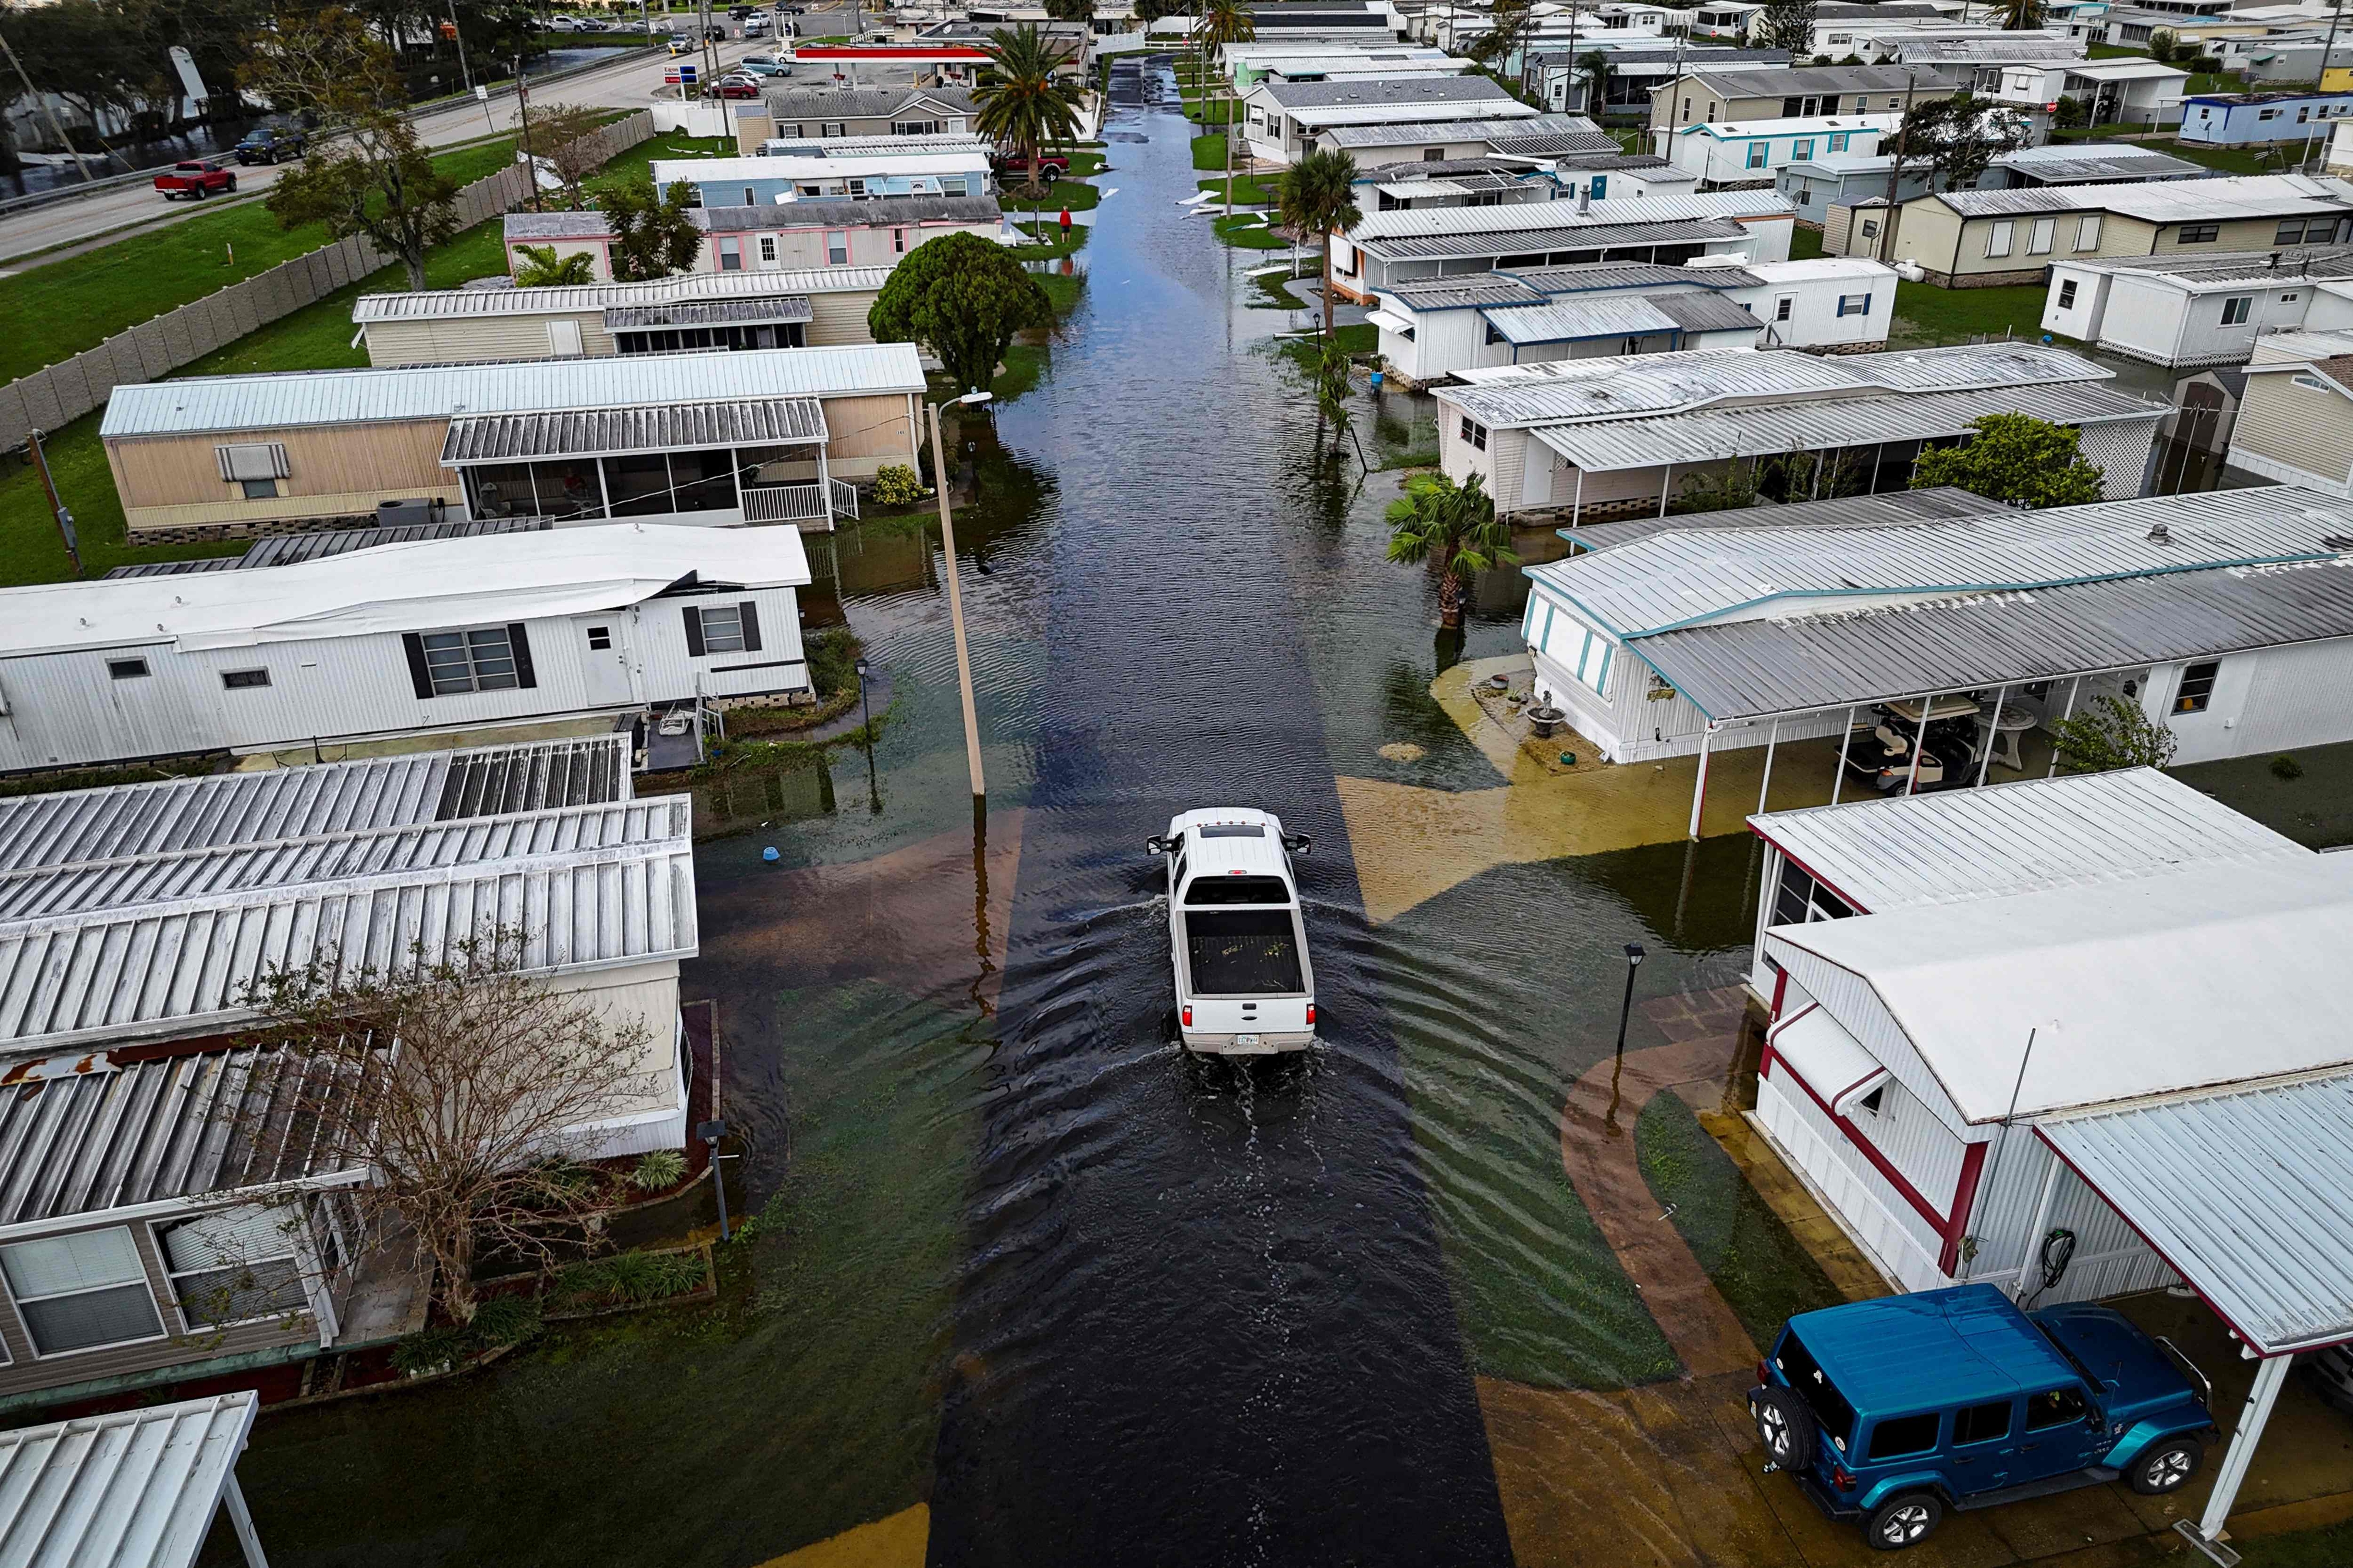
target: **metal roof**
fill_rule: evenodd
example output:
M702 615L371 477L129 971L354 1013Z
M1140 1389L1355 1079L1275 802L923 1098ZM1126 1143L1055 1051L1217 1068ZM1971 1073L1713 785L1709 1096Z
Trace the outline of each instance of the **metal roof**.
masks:
M549 239L612 238L613 227L610 218L599 209L586 209L571 211L541 212L515 211L505 215L502 223L502 237L507 243L533 242Z
M449 424L439 460L445 465L533 458L571 457L825 442L828 435L820 403L814 398L779 398L713 403L688 403L646 407L454 417Z
M100 425L102 438L266 430L394 420L427 421L467 415L549 413L585 408L624 408L685 402L923 392L926 384L915 344L901 342L702 353L654 354L190 377L116 387Z
M1439 236L1505 237L1514 232L1543 230L1585 225L1599 226L1717 218L1758 219L1789 216L1795 210L1790 201L1769 190L1667 195L1594 201L1581 207L1565 199L1478 207L1397 210L1369 213L1345 236L1353 242Z
M987 138L972 132L945 132L911 136L873 135L826 138L801 136L769 137L761 143L762 156L812 156L834 159L847 159L914 152L990 151L994 145Z
M1758 139L1788 136L1812 136L1839 132L1883 134L1894 131L1901 121L1901 115L1891 113L1852 113L1841 116L1819 115L1808 117L1774 118L1736 122L1711 121L1688 124L1674 133L1684 137L1703 135L1717 141Z
M2174 251L2158 256L2063 261L2060 265L2096 273L2133 273L2177 280L2191 290L2206 285L2221 287L2254 280L2290 282L2353 277L2353 246L2327 246L2194 256Z
M1788 626L1831 616L1846 600L1894 619L1914 612L1884 609L1893 599L1933 600L1961 594L2010 594L2130 578L2213 575L2218 569L2337 560L2320 540L2344 523L2308 516L2274 497L2268 506L2202 509L2116 501L2035 511L2014 511L1890 528L1701 529L1662 533L1641 542L1525 568L1533 582L1616 636L1642 640L1710 621L1742 620ZM1873 404L1889 421L1925 399ZM2160 518L2169 531L2162 542L2147 537ZM2141 405L2145 418L2163 411Z
M822 151L813 155L764 153L754 156L653 160L650 166L654 182L660 188L680 181L699 184L760 180L820 178L834 175L871 178L890 174L987 174L990 153L976 138L961 138L974 145L949 148L927 147L888 150L871 146L856 159L854 168Z
M1900 68L1882 66L1855 66L1848 67L1809 67L1782 69L1698 70L1686 73L1717 89L1722 98L1815 96L1831 93L1844 95L1859 92L1901 92L1906 87L1907 74Z
M2035 31L2024 35L1947 37L1929 36L1905 37L1899 34L1875 34L1901 60L1957 63L2070 64L2084 59L2084 42Z
M1511 111L1536 112L1513 97L1498 83L1483 77L1429 77L1426 72L1410 75L1321 82L1262 82L1250 96L1262 95L1287 111L1466 103L1491 104L1513 118Z
M2164 417L2168 408L2099 385L2073 384L1926 393L1894 399L1883 396L1803 401L1536 427L1533 437L1582 470L1614 471L1906 441L1957 437L1969 433L1976 419L2012 412L2072 426Z
M1752 828L1861 910L1870 912L1978 899L2052 887L2126 880L2192 862L2271 856L2306 857L2314 852L2155 768L2132 768L1757 815L1747 818Z
M385 831L444 821L627 802L632 798L627 733L591 738L417 753L0 799L0 877L42 868L206 851L229 847L304 840L361 831Z
M2288 174L2205 178L2183 181L1994 190L1945 191L1916 199L1942 203L1965 218L2101 210L2154 224L2268 218L2315 213L2342 212L2353 204L2353 186L2338 180Z
M1378 294L1393 298L1405 308L1417 312L1447 310L1541 303L1548 296L1509 274L1492 273L1400 281L1381 288Z
M2260 1354L2274 1355L2353 1339L2353 1191L2348 1190L2347 1150L2353 1147L2353 1074L2337 1074L2044 1121L2039 1135ZM2253 954L2249 978L2270 984L2283 978Z
M974 107L969 95L958 89L941 88L899 88L853 89L784 87L764 90L762 97L766 110L779 121L839 121L890 116L927 100L957 113L971 114Z
M1492 147L1500 138L1521 140L1552 138L1563 143L1554 151L1622 151L1620 143L1586 117L1549 113L1525 118L1435 122L1335 126L1318 138L1341 150L1414 145L1433 142L1486 141Z
M814 319L813 306L807 296L779 296L764 299L608 307L603 313L603 325L609 331L663 326L807 323Z
M322 1141L318 1122L306 1110L362 1088L351 1066L291 1046L209 1050L114 1064L100 1058L88 1068L0 1087L0 1229L200 1195L365 1174L364 1161Z
M651 281L520 288L448 289L364 295L354 302L352 320L360 326L386 321L574 313L689 302L799 298L817 293L880 289L890 275L887 268L830 268L776 271L688 273Z
M1507 123L1504 131L1488 132L1486 138L1489 147L1497 153L1508 155L1542 157L1561 154L1614 150L1618 143L1605 132L1537 131L1533 121L1524 122L1527 129L1514 132Z
M204 558L189 561L141 563L111 569L102 575L107 579L177 575L199 572L233 571L287 564L394 542L480 536L485 534L544 531L554 526L547 520L528 518L484 518L451 522L316 530L301 533L271 535L249 544L242 555Z
M1614 248L1701 244L1712 240L1742 238L1747 232L1733 218L1632 222L1612 224L1568 224L1562 226L1497 233L1445 234L1356 242L1366 254L1386 260L1443 260L1456 258L1590 255ZM1562 204L1529 204L1526 210L1574 216L1557 212ZM1417 209L1431 213L1508 210L1489 208Z
M0 1561L12 1568L191 1568L200 1554L256 1417L259 1396L248 1389L209 1397L41 1425L0 1433Z
M1651 303L1685 332L1704 332L1753 330L1759 324L1756 317L1741 305L1704 288L1687 288L1647 297Z
M1778 528L1889 526L1997 513L2009 510L2003 504L1955 487L1942 487L1784 504L1764 504L1708 513L1636 518L1567 527L1555 531L1576 548L1592 552L1629 543L1662 532L1740 528Z
M697 225L708 233L738 233L817 227L881 227L942 223L989 223L1003 216L994 196L906 195L854 198L847 197L799 198L791 203L754 205L708 206L692 209Z
M1761 323L1746 310L1704 289L1691 289L1646 295L1630 293L1596 297L1563 296L1535 304L1492 307L1482 311L1482 318L1512 344L1531 344L1672 331L1756 331Z

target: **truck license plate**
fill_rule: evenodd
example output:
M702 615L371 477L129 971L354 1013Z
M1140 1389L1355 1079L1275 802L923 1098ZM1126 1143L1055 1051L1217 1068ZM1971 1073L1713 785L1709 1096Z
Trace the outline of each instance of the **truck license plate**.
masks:
M1255 1047L1261 1045L1261 1037L1256 1034L1240 1034L1235 1037L1234 1044L1238 1047Z

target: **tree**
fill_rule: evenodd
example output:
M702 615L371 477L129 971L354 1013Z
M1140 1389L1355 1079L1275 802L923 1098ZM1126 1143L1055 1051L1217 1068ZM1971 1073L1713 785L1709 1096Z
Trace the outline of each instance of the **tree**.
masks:
M1898 140L1904 147L1903 163L1905 169L1927 168L1931 189L1962 189L1975 185L1995 156L2026 145L2029 130L2022 119L1994 100L1978 99L1966 90L1916 103L1906 112Z
M2172 64L2179 58L2194 52L2194 47L2184 44L2174 31L2168 28L2159 28L2153 31L2147 42L2147 52L2150 58L2158 64Z
M1045 0L1044 9L1050 19L1058 21L1092 23L1096 12L1095 0Z
M1335 305L1332 289L1330 236L1352 228L1363 220L1353 192L1357 172L1354 159L1344 152L1319 149L1303 155L1282 174L1277 182L1275 209L1279 219L1304 237L1312 237L1318 245L1322 259L1323 331L1327 338L1334 333Z
M702 242L702 234L691 217L696 206L696 191L687 181L677 181L657 196L649 174L607 190L599 205L615 230L610 258L617 281L652 280L691 269Z
M2044 0L1994 0L1992 15L2000 19L2001 26L2006 30L2030 31L2041 28L2044 21Z
M1750 47L1788 49L1795 57L1810 53L1817 15L1817 0L1767 0L1764 9L1754 16L1747 29Z
M1082 99L1074 82L1057 73L1066 58L1034 24L1013 29L996 29L984 47L989 68L971 94L976 105L973 129L1018 155L1027 164L1026 190L1034 202L1041 194L1039 153L1049 146L1074 144L1082 116Z
M958 388L988 391L1006 351L1018 332L1052 321L1052 303L1039 282L998 245L970 233L955 232L922 243L905 256L891 272L870 311L869 327L876 342L913 341L931 349Z
M2091 108L2082 99L2070 95L2062 95L2056 101L2053 115L2054 123L2061 128L2083 128L2090 123Z
M1148 28L1153 22L1166 16L1190 15L1191 0L1134 0L1133 10L1140 25Z
M1240 0L1207 0L1202 16L1201 30L1204 47L1219 49L1255 39L1254 19ZM1233 202L1233 146L1236 100L1231 91L1231 75L1220 70L1219 81L1229 106L1221 120L1225 178L1225 216L1231 217Z
M575 210L586 206L585 183L602 163L603 142L596 137L604 112L581 105L555 104L532 110L528 133L520 138L522 149L545 164L561 183L564 205Z
M1474 473L1459 486L1440 473L1419 475L1409 482L1405 496L1390 504L1386 517L1393 531L1386 552L1389 562L1414 566L1428 563L1437 573L1441 628L1455 632L1462 626L1462 592L1480 572L1519 563L1510 547L1510 530L1497 516L1480 476Z
M2080 429L2021 414L1988 414L1971 422L1975 436L1965 444L1921 452L1914 468L1913 489L1953 485L1990 499L2034 509L2090 503L2104 499L2104 469L2080 456Z
M553 246L517 246L517 254L522 258L513 274L515 283L522 288L586 284L595 281L594 259L585 252L560 258Z
M2164 767L2173 760L2179 740L2167 726L2150 719L2137 703L2112 695L2102 695L2084 710L2051 725L2056 748L2073 773L2094 773L2130 767Z
M402 110L404 92L397 58L356 16L332 6L309 16L290 16L272 32L255 36L253 59L237 74L244 88L281 111L312 113L332 135L313 142L301 163L277 180L266 200L269 211L286 229L318 221L336 238L360 234L402 262L411 289L424 289L426 253L455 234L456 183L438 170Z
M1598 121L1607 113L1609 84L1613 74L1613 58L1609 51L1595 49L1577 57L1575 63L1576 70L1585 82L1584 111Z
M1525 45L1534 23L1532 0L1495 0L1490 14L1491 25L1488 30L1468 45L1466 51L1477 62L1502 71Z
M549 1262L554 1240L578 1233L588 1215L590 1192L570 1167L588 1152L582 1127L626 1112L647 1073L653 1036L642 1022L614 1026L596 1005L524 973L525 932L504 927L432 957L418 946L391 967L345 967L339 953L264 971L241 998L263 1018L253 1043L296 1052L305 1070L271 1113L375 1174L374 1184L352 1190L364 1221L398 1219L412 1233L419 1258L438 1267L443 1307L461 1324L474 1316L474 1261L487 1250Z

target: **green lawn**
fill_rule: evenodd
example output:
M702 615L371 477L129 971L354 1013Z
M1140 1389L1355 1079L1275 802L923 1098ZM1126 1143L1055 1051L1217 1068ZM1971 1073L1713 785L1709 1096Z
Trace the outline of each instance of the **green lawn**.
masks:
M1258 179L1249 175L1236 174L1232 181L1232 201L1239 205L1269 206L1276 201L1276 195L1271 181L1262 183ZM1222 202L1225 198L1228 179L1221 174L1215 177L1202 179L1198 182L1199 189L1216 194Z
M1193 137L1191 144L1194 167L1198 170L1213 170L1222 172L1225 165L1225 137L1219 132Z
M2234 1549L2241 1551L2242 1568L2336 1568L2353 1560L2353 1522L2321 1530L2232 1542Z
M2246 149L2217 147L2178 141L2166 141L2144 144L2231 175L2279 173L2283 165L2283 153L2277 149L2260 152Z
M328 237L318 225L285 231L257 199L210 212L10 278L0 292L0 382L15 379L94 346L109 336L324 245ZM438 155L436 164L463 184L482 177L512 161L512 138Z
M1823 237L1820 230L1793 225L1790 249L1790 260L1818 258L1823 255Z
M1074 224L1066 238L1062 237L1052 216L1049 215L1039 229L1032 229L1024 222L1017 219L1015 227L1034 237L1041 231L1047 237L1041 241L1014 247L1012 253L1016 258L1025 261L1060 259L1085 247L1091 237L1090 226Z
M1891 342L1912 345L1963 343L1977 334L2000 338L2006 331L2016 337L2035 338L2042 334L2041 319L2048 290L2041 284L2010 287L1948 289L1924 283L1898 282Z
M1225 243L1238 248L1266 251L1287 251L1292 248L1290 242L1269 232L1260 221L1258 215L1237 213L1234 216L1212 219L1212 226L1217 237Z

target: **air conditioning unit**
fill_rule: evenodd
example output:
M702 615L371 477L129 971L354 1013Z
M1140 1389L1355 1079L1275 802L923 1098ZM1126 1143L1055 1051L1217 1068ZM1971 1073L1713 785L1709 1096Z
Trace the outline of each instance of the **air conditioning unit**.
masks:
M437 499L415 499L380 501L376 508L376 525L390 527L427 525L439 522L444 504Z

